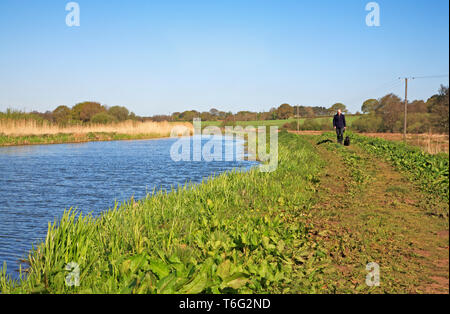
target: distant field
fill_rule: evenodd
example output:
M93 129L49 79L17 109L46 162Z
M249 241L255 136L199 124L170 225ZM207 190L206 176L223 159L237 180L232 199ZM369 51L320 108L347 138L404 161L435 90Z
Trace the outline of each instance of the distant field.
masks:
M279 120L267 120L245 121L236 121L236 125L247 126L251 125L254 126L278 126L280 129L284 124L289 123L295 122L298 120L295 118L289 118L291 119ZM221 126L223 121L202 121L202 126L206 127L207 126ZM313 119L321 122L329 120L331 130L332 126L332 117L318 117ZM354 120L359 116L349 115L346 118L346 122L350 128ZM307 119L305 118L300 118L298 123L303 124Z
M449 135L431 134L407 134L407 143L413 146L419 147L430 154L449 153ZM297 122L297 119L291 118L292 119L280 120L270 120L248 121L236 121L236 125L246 126L251 125L256 127L259 126L277 126L281 128L287 123ZM361 133L364 135L371 137L383 138L392 141L403 141L403 134L399 133ZM202 121L202 127L211 126L222 126L222 121ZM346 117L347 125L351 131L352 123L360 116L354 115L347 115ZM322 122L330 121L330 130L332 130L332 117L318 117L312 119ZM299 132L302 134L320 134L325 131L306 131L304 130ZM305 122L306 118L300 118L299 120L300 126Z
M407 144L420 148L424 151L431 154L449 153L449 136L441 134L407 134ZM357 133L365 136L375 138L379 138L391 141L398 142L403 142L403 134L399 133ZM326 132L322 131L289 131L292 133L302 135L320 135Z
M440 134L407 134L407 143L410 145L420 147L430 154L445 153L449 154L449 136ZM397 133L364 133L363 135L370 137L382 138L387 140L394 141L403 141L403 134Z
M250 125L255 126L277 126L281 127L282 126L286 123L296 121L296 119L288 119L286 120L267 120L247 121L236 121L236 124L239 125L246 126ZM202 121L202 125L206 127L207 126L220 126L222 125L222 121Z

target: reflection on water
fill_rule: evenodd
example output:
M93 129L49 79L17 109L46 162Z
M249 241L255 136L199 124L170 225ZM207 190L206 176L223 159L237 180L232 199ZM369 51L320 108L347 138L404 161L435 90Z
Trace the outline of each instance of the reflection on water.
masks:
M38 148L38 146L30 145L26 145L28 146L14 146L2 148L0 150L0 155L20 155L32 153L32 152L37 150Z
M16 275L19 259L24 258L33 245L45 239L48 222L59 218L64 210L73 207L85 213L92 212L95 216L102 211L114 206L115 199L119 202L126 200L133 196L137 199L145 197L148 191L164 189L169 190L174 186L188 182L200 182L208 176L236 168L247 169L256 163L239 160L238 155L243 153L242 142L238 142L241 149L236 149L234 161L195 162L191 161L174 162L170 157L170 149L176 139L94 142L79 144L44 145L34 146L0 147L0 268L6 260L9 274ZM231 143L237 144L229 139L225 140L220 139L224 148ZM207 141L203 140L202 145Z

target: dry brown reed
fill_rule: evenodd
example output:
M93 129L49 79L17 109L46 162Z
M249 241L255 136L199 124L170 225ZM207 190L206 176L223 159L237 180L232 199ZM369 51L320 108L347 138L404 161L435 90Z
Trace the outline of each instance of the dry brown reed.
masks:
M171 131L175 127L185 126L192 130L192 123L174 122L155 122L149 121L143 122L130 120L122 122L107 124L94 124L72 125L65 126L45 121L27 120L4 119L0 119L0 134L15 136L37 135L66 134L76 134L99 133L103 132L108 133L114 133L134 135L141 134L152 134L160 136L169 136Z

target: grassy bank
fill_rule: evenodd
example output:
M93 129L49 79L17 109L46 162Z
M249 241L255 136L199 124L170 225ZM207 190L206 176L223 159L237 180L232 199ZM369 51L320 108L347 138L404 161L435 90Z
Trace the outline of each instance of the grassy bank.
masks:
M202 184L184 186L167 193L161 192L140 201L131 200L96 217L67 211L61 220L50 225L46 240L29 253L27 270L17 282L7 276L4 267L0 274L0 289L2 293L399 293L448 292L448 218L448 192L448 156L432 156L405 145L351 134L353 146L346 147L332 143L316 145L322 138L335 138L333 133L316 136L302 136L281 132L279 136L279 167L274 173L262 173L255 169L245 173L235 171L205 180ZM372 287L366 284L366 264L379 263L381 272L381 285ZM69 287L64 281L74 271L66 266L73 262L78 263L80 272L79 286Z
M295 135L280 133L279 168L274 174L262 173L255 169L247 173L235 172L224 174L195 186L181 187L168 194L160 193L137 202L131 201L107 212L97 218L67 212L60 221L50 226L46 240L30 253L28 274L15 283L3 273L0 277L0 288L3 293L75 293L79 292L100 293L222 293L230 292L247 293L293 293L318 291L322 285L320 278L321 262L325 255L315 243L309 239L308 226L304 223L316 195L321 162L310 143ZM80 267L80 287L68 287L64 281L70 271L64 269L69 262L76 262Z
M0 134L0 146L10 146L31 145L52 144L75 143L79 143L95 141L129 140L160 138L170 135L160 134L120 134L113 132L109 133L101 132L90 132L92 133L80 134L65 134L63 133L59 134L39 135L9 136Z

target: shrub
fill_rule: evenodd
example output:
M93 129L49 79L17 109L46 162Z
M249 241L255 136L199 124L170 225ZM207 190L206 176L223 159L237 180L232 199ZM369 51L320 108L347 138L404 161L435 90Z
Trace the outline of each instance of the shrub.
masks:
M373 133L382 131L382 120L381 116L378 116L374 114L369 114L367 115L363 115L359 117L352 123L352 127L355 131L360 132Z
M310 118L305 120L303 124L300 125L300 130L320 131L325 130L330 130L331 126L331 122L327 119L318 119Z
M297 122L295 121L293 122L289 122L284 124L282 128L286 130L297 130Z
M101 112L96 114L91 118L91 122L94 123L102 124L106 124L114 122L117 122L117 119L113 116L105 112Z
M114 117L119 121L123 121L127 120L129 116L129 112L127 108L119 106L114 106L108 109L108 114L109 114Z
M105 107L100 104L101 103L91 102L85 102L75 105L72 109L72 115L74 120L82 120L83 122L87 122L91 120L96 114L106 111Z
M425 133L429 131L431 125L429 121L429 114L425 113L409 113L407 117L407 132L410 133L417 133L415 134Z

